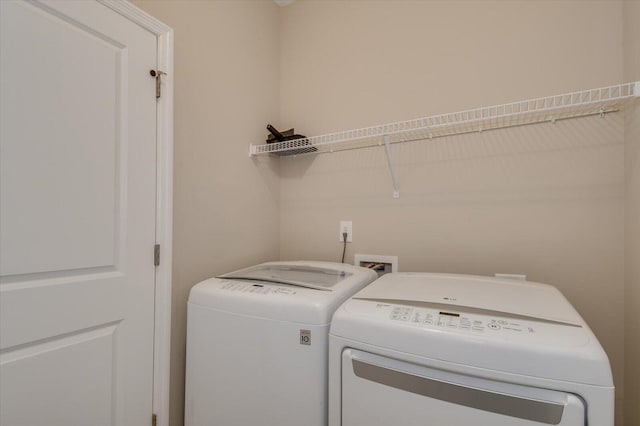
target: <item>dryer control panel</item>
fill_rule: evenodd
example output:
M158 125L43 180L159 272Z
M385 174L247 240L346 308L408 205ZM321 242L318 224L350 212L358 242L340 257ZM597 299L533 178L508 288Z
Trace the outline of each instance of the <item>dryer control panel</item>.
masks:
M449 274L409 273L394 273L384 275L346 301L334 314L330 326L330 357L349 349L355 349L416 364L426 363L452 371L458 368L489 376L496 372L509 373L500 380L511 382L516 376L549 380L608 386L612 386L613 382L607 356L589 327L562 294L554 287L542 284L484 277L473 277ZM434 423L451 424L457 423L448 417Z
M377 300L352 298L344 306L345 311L383 323L387 326L418 330L433 331L442 337L446 336L463 338L470 335L490 339L506 340L526 344L547 344L559 347L570 347L582 345L589 341L589 332L580 325L570 324L543 318L535 318L490 310L461 306L419 302L413 304L407 301Z
M450 330L455 329L474 332L475 333L496 332L511 333L536 333L536 328L533 324L507 318L493 318L485 316L439 310L414 308L400 305L393 305L389 317L392 321L403 321L421 325L431 326Z

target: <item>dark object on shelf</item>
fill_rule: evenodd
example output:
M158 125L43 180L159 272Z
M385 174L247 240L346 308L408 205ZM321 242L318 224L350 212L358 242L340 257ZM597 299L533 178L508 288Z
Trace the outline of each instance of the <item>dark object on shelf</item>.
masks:
M283 156L307 153L317 151L316 147L310 145L308 138L304 135L294 134L294 129L290 129L284 132L280 132L270 124L266 126L270 133L266 141L267 144L297 140L303 139L304 140L299 142L300 148L296 147L285 151L273 152L275 154Z

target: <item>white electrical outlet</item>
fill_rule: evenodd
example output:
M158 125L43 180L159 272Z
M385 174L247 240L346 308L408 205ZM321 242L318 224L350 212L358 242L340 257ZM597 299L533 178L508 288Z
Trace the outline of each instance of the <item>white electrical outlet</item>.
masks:
M340 242L344 242L343 237L343 233L347 232L347 236L346 241L349 242L353 242L352 221L340 221L339 236L339 240Z

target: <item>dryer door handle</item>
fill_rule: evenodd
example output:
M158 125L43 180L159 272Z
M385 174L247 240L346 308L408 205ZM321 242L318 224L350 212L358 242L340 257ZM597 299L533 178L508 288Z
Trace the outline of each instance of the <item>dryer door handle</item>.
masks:
M556 425L562 421L565 405L559 402L545 401L526 398L519 396L493 392L485 389L475 388L384 367L353 358L351 361L354 374L360 378L416 394L439 400L490 412L542 423Z

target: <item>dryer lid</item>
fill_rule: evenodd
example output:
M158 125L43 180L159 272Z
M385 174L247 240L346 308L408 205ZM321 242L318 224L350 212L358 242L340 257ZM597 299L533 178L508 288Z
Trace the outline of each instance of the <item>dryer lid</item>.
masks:
M235 279L271 282L291 285L319 290L332 291L332 287L350 277L352 273L345 270L330 269L321 267L291 264L261 264L222 275L216 278Z
M393 302L402 304L454 309L470 313L505 314L510 317L582 326L583 320L571 305L555 287L549 285L508 279L465 275L424 273L391 273L384 276L355 295L353 299Z

